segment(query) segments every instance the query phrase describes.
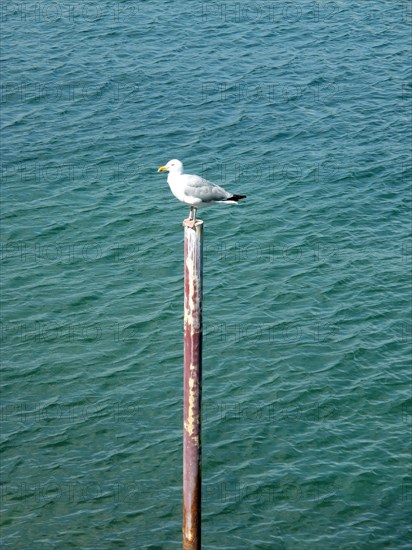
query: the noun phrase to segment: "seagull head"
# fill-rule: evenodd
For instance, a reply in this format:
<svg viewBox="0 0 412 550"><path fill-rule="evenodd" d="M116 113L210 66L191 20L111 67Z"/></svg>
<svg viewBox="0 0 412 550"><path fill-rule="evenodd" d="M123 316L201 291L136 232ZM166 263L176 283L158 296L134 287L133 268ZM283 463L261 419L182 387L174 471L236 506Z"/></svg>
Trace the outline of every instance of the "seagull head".
<svg viewBox="0 0 412 550"><path fill-rule="evenodd" d="M181 174L183 171L183 166L182 162L176 159L171 159L165 166L161 166L158 170L158 172L169 171L170 173L174 173Z"/></svg>

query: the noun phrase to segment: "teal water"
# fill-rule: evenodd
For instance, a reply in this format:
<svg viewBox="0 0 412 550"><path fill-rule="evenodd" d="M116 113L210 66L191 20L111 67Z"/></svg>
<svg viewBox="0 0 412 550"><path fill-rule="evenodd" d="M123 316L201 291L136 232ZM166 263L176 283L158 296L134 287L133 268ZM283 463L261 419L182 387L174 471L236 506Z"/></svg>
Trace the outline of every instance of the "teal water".
<svg viewBox="0 0 412 550"><path fill-rule="evenodd" d="M2 165L2 502L2 549L176 549L181 547L182 414L182 221L188 210L175 200L158 168L172 158L180 158L189 172L201 174L231 191L249 195L244 205L200 211L205 223L203 461L203 545L204 549L347 550L411 548L410 407L411 319L410 315L411 221L411 13L409 3L376 2L103 2L3 4Z"/></svg>

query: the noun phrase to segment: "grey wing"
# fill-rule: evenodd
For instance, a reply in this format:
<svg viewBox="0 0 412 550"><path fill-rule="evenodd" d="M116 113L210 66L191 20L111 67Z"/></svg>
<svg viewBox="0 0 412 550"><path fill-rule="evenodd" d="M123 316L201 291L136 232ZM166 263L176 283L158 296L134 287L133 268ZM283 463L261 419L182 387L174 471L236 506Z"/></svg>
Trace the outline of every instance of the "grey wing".
<svg viewBox="0 0 412 550"><path fill-rule="evenodd" d="M204 202L211 202L224 200L230 197L230 193L226 192L223 188L197 175L188 175L185 184L185 194L195 197Z"/></svg>

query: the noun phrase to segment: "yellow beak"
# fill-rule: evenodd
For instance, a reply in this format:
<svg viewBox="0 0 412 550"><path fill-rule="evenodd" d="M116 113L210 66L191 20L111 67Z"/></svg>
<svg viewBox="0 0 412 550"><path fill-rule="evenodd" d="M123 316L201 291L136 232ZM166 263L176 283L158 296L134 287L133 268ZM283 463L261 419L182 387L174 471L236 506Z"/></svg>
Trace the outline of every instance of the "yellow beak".
<svg viewBox="0 0 412 550"><path fill-rule="evenodd" d="M162 166L158 169L158 173L159 172L167 171L167 170L166 166Z"/></svg>

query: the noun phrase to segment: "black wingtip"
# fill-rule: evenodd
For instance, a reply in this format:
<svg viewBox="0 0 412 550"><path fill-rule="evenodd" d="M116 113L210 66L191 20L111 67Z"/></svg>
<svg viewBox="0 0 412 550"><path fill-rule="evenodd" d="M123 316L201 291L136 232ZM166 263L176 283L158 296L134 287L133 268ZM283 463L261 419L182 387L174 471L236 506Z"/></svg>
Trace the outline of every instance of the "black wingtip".
<svg viewBox="0 0 412 550"><path fill-rule="evenodd" d="M241 195L235 194L226 200L231 201L235 201L237 202L242 199L246 198L246 196L245 195Z"/></svg>

